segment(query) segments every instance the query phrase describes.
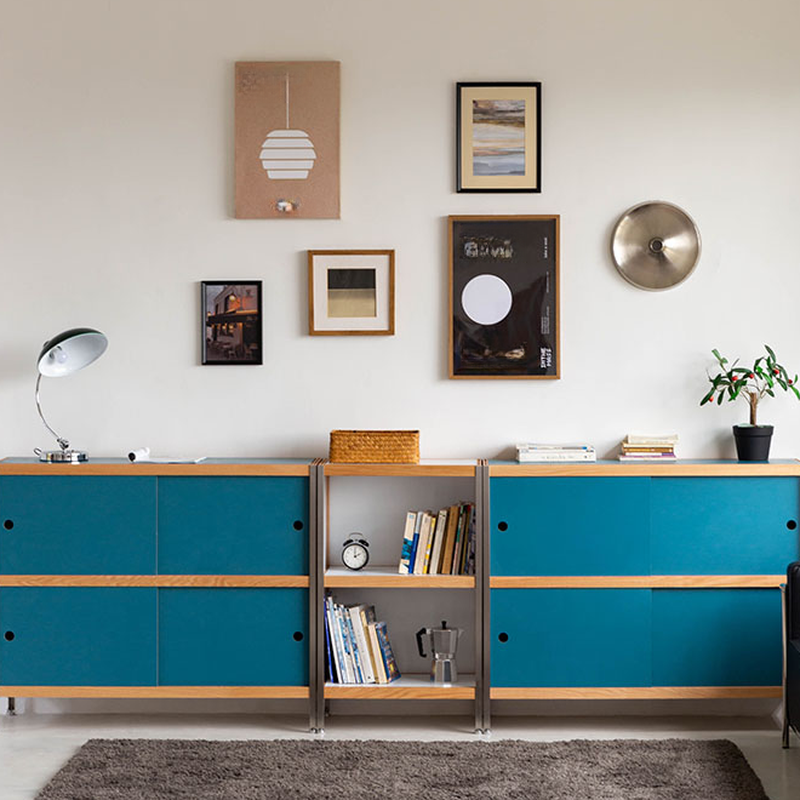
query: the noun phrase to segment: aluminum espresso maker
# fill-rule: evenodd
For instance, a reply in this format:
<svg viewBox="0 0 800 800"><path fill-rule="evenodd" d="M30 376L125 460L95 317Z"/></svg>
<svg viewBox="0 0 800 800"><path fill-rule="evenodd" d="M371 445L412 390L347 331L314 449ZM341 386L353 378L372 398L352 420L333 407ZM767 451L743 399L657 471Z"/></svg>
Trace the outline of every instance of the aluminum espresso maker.
<svg viewBox="0 0 800 800"><path fill-rule="evenodd" d="M421 628L416 634L418 649L421 657L427 657L423 645L423 636L429 635L433 658L431 669L431 681L440 684L451 684L457 681L456 655L457 643L464 630L459 628L448 628L446 621L442 621L442 628Z"/></svg>

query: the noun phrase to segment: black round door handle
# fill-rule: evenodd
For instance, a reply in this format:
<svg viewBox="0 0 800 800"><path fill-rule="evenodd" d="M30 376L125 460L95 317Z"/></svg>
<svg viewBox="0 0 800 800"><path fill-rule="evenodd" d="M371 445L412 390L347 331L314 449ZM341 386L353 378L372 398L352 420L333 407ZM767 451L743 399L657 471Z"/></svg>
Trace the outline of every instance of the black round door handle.
<svg viewBox="0 0 800 800"><path fill-rule="evenodd" d="M501 632L498 636L498 640L502 643L508 642L509 638L509 637L507 633L503 632Z"/></svg>
<svg viewBox="0 0 800 800"><path fill-rule="evenodd" d="M508 523L504 521L500 521L497 526L498 530L501 531L506 531L508 528Z"/></svg>
<svg viewBox="0 0 800 800"><path fill-rule="evenodd" d="M293 524L293 528L298 531L303 530L304 526L304 523L300 520L295 520Z"/></svg>
<svg viewBox="0 0 800 800"><path fill-rule="evenodd" d="M786 525L787 529L791 530L795 530L797 527L797 521L793 519L791 519L786 522Z"/></svg>
<svg viewBox="0 0 800 800"><path fill-rule="evenodd" d="M15 635L13 631L6 631L4 634L4 638L8 641L13 641L15 637Z"/></svg>
<svg viewBox="0 0 800 800"><path fill-rule="evenodd" d="M4 528L7 530L11 530L14 528L14 524L13 520L10 519L6 519L3 524Z"/></svg>
<svg viewBox="0 0 800 800"><path fill-rule="evenodd" d="M303 633L299 631L295 631L293 635L293 639L298 642L302 641L304 637Z"/></svg>

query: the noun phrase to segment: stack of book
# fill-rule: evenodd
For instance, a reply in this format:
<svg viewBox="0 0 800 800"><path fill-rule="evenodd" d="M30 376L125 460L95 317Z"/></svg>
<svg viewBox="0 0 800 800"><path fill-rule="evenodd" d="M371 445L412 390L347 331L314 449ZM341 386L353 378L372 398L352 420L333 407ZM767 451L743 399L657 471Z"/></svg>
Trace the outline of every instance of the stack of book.
<svg viewBox="0 0 800 800"><path fill-rule="evenodd" d="M463 502L435 512L429 511L411 511L407 513L398 572L402 574L427 575L474 575L476 530L474 517L475 503Z"/></svg>
<svg viewBox="0 0 800 800"><path fill-rule="evenodd" d="M325 598L326 680L333 683L348 684L386 684L398 679L400 675L388 636L386 623L377 621L374 607L362 604L349 607L335 602L328 593Z"/></svg>
<svg viewBox="0 0 800 800"><path fill-rule="evenodd" d="M517 453L517 461L521 463L575 462L596 462L595 448L591 445L583 444L545 444L527 443L516 445Z"/></svg>
<svg viewBox="0 0 800 800"><path fill-rule="evenodd" d="M679 438L676 434L659 436L649 435L629 435L622 442L619 460L627 462L644 461L676 461L675 447Z"/></svg>

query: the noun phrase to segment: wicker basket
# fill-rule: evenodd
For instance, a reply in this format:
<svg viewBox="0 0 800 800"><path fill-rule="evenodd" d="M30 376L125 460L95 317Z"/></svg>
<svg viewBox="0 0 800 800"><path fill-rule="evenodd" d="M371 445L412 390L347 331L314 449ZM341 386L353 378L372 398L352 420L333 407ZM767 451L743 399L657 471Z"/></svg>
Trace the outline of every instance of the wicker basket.
<svg viewBox="0 0 800 800"><path fill-rule="evenodd" d="M419 462L419 430L378 431L358 430L335 430L330 432L330 449L329 460L333 463L402 463L415 464Z"/></svg>

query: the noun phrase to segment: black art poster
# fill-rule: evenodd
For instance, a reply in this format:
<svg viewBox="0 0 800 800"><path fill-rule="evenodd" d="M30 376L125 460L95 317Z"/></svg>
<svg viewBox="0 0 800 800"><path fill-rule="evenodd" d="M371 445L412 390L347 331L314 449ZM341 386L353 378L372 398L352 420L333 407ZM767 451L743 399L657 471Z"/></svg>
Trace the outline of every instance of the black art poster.
<svg viewBox="0 0 800 800"><path fill-rule="evenodd" d="M450 217L452 298L451 377L554 378L559 377L558 326L558 217Z"/></svg>

